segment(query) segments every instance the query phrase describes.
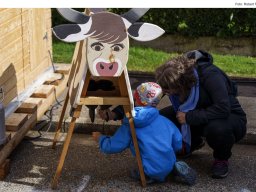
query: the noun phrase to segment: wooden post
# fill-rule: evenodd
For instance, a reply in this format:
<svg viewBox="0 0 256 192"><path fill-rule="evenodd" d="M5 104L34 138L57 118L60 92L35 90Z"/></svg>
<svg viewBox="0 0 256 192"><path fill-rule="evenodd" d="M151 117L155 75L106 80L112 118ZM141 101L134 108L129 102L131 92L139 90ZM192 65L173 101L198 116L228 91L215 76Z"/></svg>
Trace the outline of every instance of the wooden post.
<svg viewBox="0 0 256 192"><path fill-rule="evenodd" d="M52 146L53 149L55 149L57 140L58 138L58 136L60 132L62 124L66 110L69 99L69 95L68 91L64 102L64 103L61 114L57 127L55 131L55 134Z"/></svg>

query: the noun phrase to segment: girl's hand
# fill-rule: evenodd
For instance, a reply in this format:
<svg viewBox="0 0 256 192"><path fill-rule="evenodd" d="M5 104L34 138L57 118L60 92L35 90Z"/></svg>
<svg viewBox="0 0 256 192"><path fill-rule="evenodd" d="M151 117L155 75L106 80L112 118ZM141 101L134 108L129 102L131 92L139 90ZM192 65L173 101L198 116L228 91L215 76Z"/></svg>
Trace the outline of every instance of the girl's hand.
<svg viewBox="0 0 256 192"><path fill-rule="evenodd" d="M92 136L94 141L98 142L100 137L102 134L99 132L92 132Z"/></svg>

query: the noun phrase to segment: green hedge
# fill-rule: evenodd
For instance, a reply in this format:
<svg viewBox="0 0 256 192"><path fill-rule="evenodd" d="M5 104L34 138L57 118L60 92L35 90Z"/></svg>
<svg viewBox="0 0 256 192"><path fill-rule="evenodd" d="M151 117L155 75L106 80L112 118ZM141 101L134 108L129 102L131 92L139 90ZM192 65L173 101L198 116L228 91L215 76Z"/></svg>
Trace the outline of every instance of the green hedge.
<svg viewBox="0 0 256 192"><path fill-rule="evenodd" d="M231 37L256 37L256 9L231 9L233 8L225 9L224 8L218 9L208 8L202 9L188 8L178 9L164 8L160 9L154 8L148 11L141 20L142 21L152 23L158 25L164 29L167 34L177 34L194 37L203 36ZM53 14L53 26L60 23L64 23L54 9ZM119 8L121 9L114 8L116 9L109 9L109 11L120 14L125 12L130 9Z"/></svg>

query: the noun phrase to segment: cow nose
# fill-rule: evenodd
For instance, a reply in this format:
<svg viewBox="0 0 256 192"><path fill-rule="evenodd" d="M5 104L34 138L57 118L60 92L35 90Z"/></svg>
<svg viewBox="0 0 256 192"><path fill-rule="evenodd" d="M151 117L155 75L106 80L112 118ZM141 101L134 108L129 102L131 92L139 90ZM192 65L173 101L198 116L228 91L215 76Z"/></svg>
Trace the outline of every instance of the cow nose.
<svg viewBox="0 0 256 192"><path fill-rule="evenodd" d="M115 60L115 58L113 54L111 53L109 57L109 60L112 64Z"/></svg>

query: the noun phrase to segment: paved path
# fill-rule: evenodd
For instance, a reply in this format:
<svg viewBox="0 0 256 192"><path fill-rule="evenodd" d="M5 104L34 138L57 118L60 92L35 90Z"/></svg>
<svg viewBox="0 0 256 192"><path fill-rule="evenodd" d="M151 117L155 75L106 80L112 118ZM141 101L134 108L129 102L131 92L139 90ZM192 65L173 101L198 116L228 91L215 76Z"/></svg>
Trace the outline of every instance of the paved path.
<svg viewBox="0 0 256 192"><path fill-rule="evenodd" d="M203 192L207 191L218 192L256 192L256 145L247 145L250 144L256 144L256 87L250 88L243 86L240 90L238 97L248 116L248 131L244 140L233 148L233 155L230 161L230 174L227 179L219 180L215 180L210 177L210 169L212 161L212 150L207 146L195 153L190 159L186 160L198 173L198 181L196 185L192 187L187 186L180 183L175 183L170 177L166 183L149 186L142 189L138 183L129 178L129 170L135 166L136 161L131 155L129 151L113 155L105 155L100 153L97 146L90 137L90 133L97 130L113 134L120 122L109 122L104 125L102 120L96 119L95 124L90 124L87 107L83 108L81 116L78 120L74 135L72 141L59 183L59 191L93 191L98 192L113 191L117 192L130 191L180 191ZM5 181L0 181L0 192L35 191L51 191L50 187L50 183L56 169L63 143L59 143L56 150L51 150L51 142L54 128L61 112L61 108L53 111L53 124L49 132L42 131L43 135L40 139L34 140L23 140L11 155L11 171ZM166 98L160 103L159 108L165 106L170 101ZM139 83L134 80L130 82L133 88ZM35 132L30 132L31 136L35 136L39 133ZM70 122L68 117L65 122ZM63 100L63 97L58 100Z"/></svg>
<svg viewBox="0 0 256 192"><path fill-rule="evenodd" d="M208 191L211 192L252 192L256 191L256 184L255 180L256 176L256 150L254 145L235 145L232 158L230 160L230 174L226 179L220 180L215 180L210 177L210 169L212 161L211 150L206 146L202 149L194 153L191 158L186 160L198 173L198 180L196 185L191 187L185 185L181 183L174 182L172 178L168 178L166 183L152 185L142 189L138 182L133 181L129 176L129 171L135 164L135 160L128 150L120 154L110 155L105 155L100 153L97 146L89 135L81 134L74 134L64 166L57 191L89 191L101 192L113 191L117 192L140 191L160 191L179 191L202 192ZM24 140L11 156L12 162L11 171L5 181L0 181L0 192L35 191L51 191L50 186L51 179L55 172L60 153L62 146L60 142L56 150L51 149L51 140L54 133L44 133L42 138L32 141Z"/></svg>

